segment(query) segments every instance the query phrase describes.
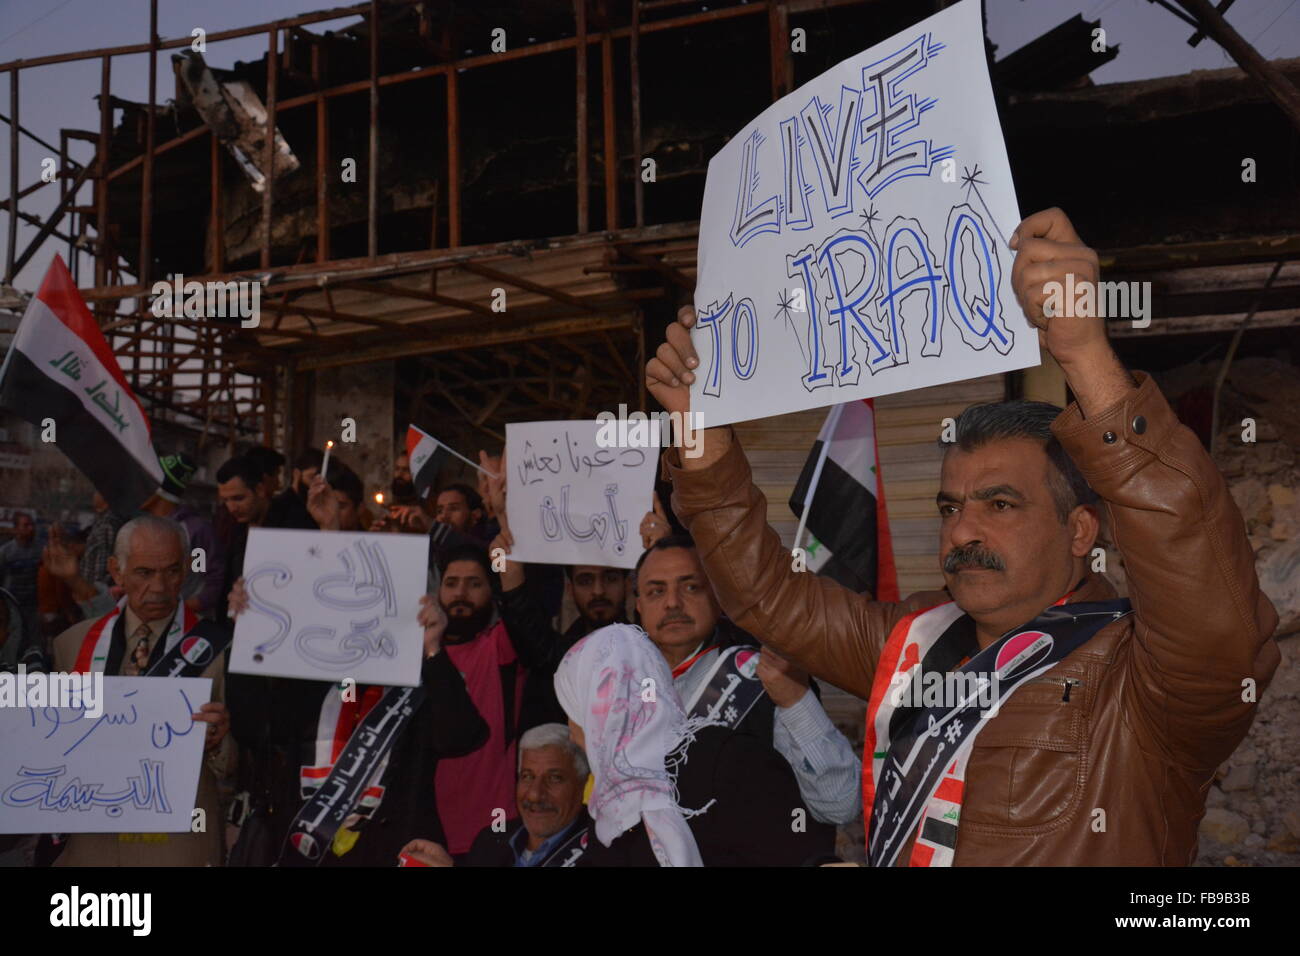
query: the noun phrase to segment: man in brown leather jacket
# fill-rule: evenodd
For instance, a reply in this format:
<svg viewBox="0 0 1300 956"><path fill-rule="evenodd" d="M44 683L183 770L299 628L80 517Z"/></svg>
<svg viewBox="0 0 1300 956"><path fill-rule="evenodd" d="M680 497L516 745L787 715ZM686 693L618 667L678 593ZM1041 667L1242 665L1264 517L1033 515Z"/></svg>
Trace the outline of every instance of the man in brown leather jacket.
<svg viewBox="0 0 1300 956"><path fill-rule="evenodd" d="M1179 422L1150 377L1126 371L1107 343L1103 318L1045 314L1050 285L1072 274L1075 288L1098 279L1098 260L1059 209L1030 215L1013 234L1013 288L1041 343L1061 364L1077 401L1051 421L1050 433L1105 505L1116 544L1124 556L1132 613L1116 616L1037 679L1026 682L1000 701L964 755L964 779L949 780L950 862L962 865L1190 865L1196 855L1197 829L1215 770L1246 735L1261 691L1277 667L1276 612L1259 588L1242 519L1218 471L1193 433ZM809 672L867 700L882 693L877 671L899 667L896 639L905 641L918 613L939 605L972 633L971 655L1047 614L1054 605L1112 601L1116 592L1088 568L1099 522L1085 488L1060 501L1069 477L1048 455L1051 443L1018 436L947 450L940 475L940 556L948 591L917 594L898 604L870 601L821 576L793 571L791 557L766 521L766 502L729 427L705 431L702 456L683 459L675 448L666 455L674 511L691 531L722 606L735 622ZM686 412L698 359L688 336L696 315L685 308L646 368L648 388L668 411ZM928 832L918 825L891 863L927 865L932 846L917 858ZM870 725L864 764L880 757ZM865 813L873 829L873 787L869 773Z"/></svg>

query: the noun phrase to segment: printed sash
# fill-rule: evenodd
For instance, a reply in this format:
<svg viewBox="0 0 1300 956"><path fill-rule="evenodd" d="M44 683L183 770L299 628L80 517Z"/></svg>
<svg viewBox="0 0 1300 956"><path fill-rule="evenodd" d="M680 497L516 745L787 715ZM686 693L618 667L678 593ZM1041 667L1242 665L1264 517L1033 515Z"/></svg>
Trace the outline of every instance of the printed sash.
<svg viewBox="0 0 1300 956"><path fill-rule="evenodd" d="M300 767L300 792L302 799L308 800L316 793L327 778L359 723L380 700L386 688L376 685L364 688L359 701L345 701L337 688L332 688L326 694L320 710L315 749L315 765ZM385 753L353 812L363 819L369 819L382 800L384 789L380 784L389 759Z"/></svg>
<svg viewBox="0 0 1300 956"><path fill-rule="evenodd" d="M685 707L689 717L705 717L732 730L736 729L764 694L764 687L756 672L759 660L759 649L751 646L732 646L720 652L707 677Z"/></svg>
<svg viewBox="0 0 1300 956"><path fill-rule="evenodd" d="M388 687L381 700L366 713L334 760L327 776L298 812L291 824L278 862L282 866L313 866L319 864L345 821L371 791L371 785L382 773L392 746L424 699L425 688L417 687ZM336 690L330 690L322 710L321 726L325 725L331 698L342 699ZM369 811L379 804L376 798Z"/></svg>
<svg viewBox="0 0 1300 956"><path fill-rule="evenodd" d="M109 655L114 631L122 617L127 601L125 595L114 608L93 624L84 637L73 668L75 673L103 672ZM162 646L166 649L172 642L174 637L189 633L199 621L197 615L182 603L178 609L180 613L174 614L162 638Z"/></svg>
<svg viewBox="0 0 1300 956"><path fill-rule="evenodd" d="M965 614L951 602L910 615L895 626L880 660L867 713L867 738L864 759L864 807L869 807L868 862L874 866L893 866L913 833L917 834L910 860L913 866L950 866L954 858L967 763L975 738L998 709L1023 683L1049 670L1105 626L1132 612L1128 600L1064 604L1069 594L1032 621L1007 633L998 641L971 657L956 673L970 675L964 698L938 706L919 706L901 728L892 726L898 709L891 692L899 686L899 679L947 642L960 640L959 627Z"/></svg>

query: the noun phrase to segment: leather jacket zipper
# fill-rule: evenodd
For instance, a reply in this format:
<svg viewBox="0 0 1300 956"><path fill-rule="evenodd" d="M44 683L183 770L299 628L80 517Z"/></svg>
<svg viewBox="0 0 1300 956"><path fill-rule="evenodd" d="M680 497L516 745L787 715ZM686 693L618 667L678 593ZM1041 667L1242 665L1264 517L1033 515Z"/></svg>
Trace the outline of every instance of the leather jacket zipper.
<svg viewBox="0 0 1300 956"><path fill-rule="evenodd" d="M1033 684L1055 684L1059 683L1063 684L1063 692L1062 702L1069 702L1072 690L1082 685L1082 680L1075 678L1038 677L1026 683Z"/></svg>

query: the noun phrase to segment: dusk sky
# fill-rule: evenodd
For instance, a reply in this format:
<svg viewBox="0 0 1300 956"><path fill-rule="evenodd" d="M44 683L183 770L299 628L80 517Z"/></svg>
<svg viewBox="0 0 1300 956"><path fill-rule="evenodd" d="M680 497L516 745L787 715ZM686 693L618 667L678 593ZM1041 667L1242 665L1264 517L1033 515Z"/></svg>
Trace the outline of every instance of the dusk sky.
<svg viewBox="0 0 1300 956"><path fill-rule="evenodd" d="M1120 56L1092 74L1096 83L1111 83L1232 66L1230 58L1210 39L1193 48L1186 43L1193 29L1148 0L988 0L991 36L999 59L1079 12L1091 21L1100 15L1109 45L1120 44ZM144 42L148 36L149 0L0 0L0 61ZM101 81L98 59L23 71L20 88L22 124L55 145L61 128L99 129L96 95ZM214 32L299 14L311 8L311 0L159 0L159 34L164 38L187 37L196 26ZM1296 0L1238 0L1226 18L1269 59L1300 56L1300 2ZM113 94L139 102L147 99L147 57L143 54L113 59ZM264 36L210 44L206 59L215 66L227 67L237 60L255 60L266 51ZM49 261L44 249L17 277L16 286L32 291ZM22 148L23 186L33 182L42 148L25 139ZM174 85L170 57L173 51L163 51L158 58L160 102L173 94ZM54 186L23 201L21 209L44 216L57 202ZM0 155L0 192L8 192L8 129ZM92 143L74 143L74 157L84 161L92 156ZM18 248L23 249L36 229L20 222ZM9 92L1 81L0 112L8 114ZM310 25L313 32L345 25L348 21ZM88 203L92 188L85 186L82 201ZM341 0L318 7L343 5Z"/></svg>

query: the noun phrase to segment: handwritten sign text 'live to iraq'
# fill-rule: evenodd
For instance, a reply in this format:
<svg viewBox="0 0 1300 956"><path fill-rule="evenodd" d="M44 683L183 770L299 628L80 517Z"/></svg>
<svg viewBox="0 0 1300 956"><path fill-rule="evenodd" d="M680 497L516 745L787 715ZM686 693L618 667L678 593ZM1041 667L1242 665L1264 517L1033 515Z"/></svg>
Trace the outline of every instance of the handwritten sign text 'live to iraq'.
<svg viewBox="0 0 1300 956"><path fill-rule="evenodd" d="M701 218L694 341L700 360L690 404L709 427L1037 365L1038 344L1011 291L1008 237L1021 220L988 77L979 0L963 0L893 38L849 59L769 107L710 161Z"/></svg>

